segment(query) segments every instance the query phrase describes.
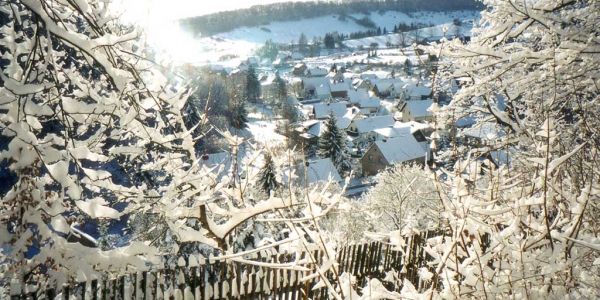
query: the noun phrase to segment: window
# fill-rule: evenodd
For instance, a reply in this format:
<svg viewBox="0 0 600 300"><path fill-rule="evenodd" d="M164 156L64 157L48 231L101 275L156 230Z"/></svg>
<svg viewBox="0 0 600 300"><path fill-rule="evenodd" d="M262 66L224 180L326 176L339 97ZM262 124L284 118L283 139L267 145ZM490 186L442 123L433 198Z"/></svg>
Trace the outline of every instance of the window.
<svg viewBox="0 0 600 300"><path fill-rule="evenodd" d="M378 161L381 165L383 162L383 161L382 157L380 157L379 156Z"/></svg>
<svg viewBox="0 0 600 300"><path fill-rule="evenodd" d="M371 161L373 160L373 156L371 155L370 154L368 158L370 162Z"/></svg>

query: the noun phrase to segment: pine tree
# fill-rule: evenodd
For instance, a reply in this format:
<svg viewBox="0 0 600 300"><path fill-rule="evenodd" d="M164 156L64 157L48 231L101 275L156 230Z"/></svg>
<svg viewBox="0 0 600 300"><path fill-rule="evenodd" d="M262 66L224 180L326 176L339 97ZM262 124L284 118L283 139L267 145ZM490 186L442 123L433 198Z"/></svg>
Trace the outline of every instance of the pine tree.
<svg viewBox="0 0 600 300"><path fill-rule="evenodd" d="M248 72L246 78L246 99L250 101L255 101L260 97L261 91L261 86L257 76L256 71L252 65L248 68Z"/></svg>
<svg viewBox="0 0 600 300"><path fill-rule="evenodd" d="M231 126L236 129L243 129L248 127L248 122L247 116L248 114L246 108L245 101L241 100L238 100L235 104L235 105L230 122L231 122Z"/></svg>
<svg viewBox="0 0 600 300"><path fill-rule="evenodd" d="M264 156L265 162L264 160L264 165L259 172L258 176L257 185L259 188L268 194L272 191L276 190L280 186L276 179L275 172L275 166L270 152L266 152Z"/></svg>
<svg viewBox="0 0 600 300"><path fill-rule="evenodd" d="M282 78L280 76L278 71L276 71L275 74L275 78L273 82L273 94L277 101L281 103L287 96L287 88L286 81Z"/></svg>
<svg viewBox="0 0 600 300"><path fill-rule="evenodd" d="M351 168L349 158L347 152L347 146L345 142L345 134L337 126L337 120L332 110L325 121L325 129L319 139L317 155L321 158L330 158L340 174L346 174Z"/></svg>

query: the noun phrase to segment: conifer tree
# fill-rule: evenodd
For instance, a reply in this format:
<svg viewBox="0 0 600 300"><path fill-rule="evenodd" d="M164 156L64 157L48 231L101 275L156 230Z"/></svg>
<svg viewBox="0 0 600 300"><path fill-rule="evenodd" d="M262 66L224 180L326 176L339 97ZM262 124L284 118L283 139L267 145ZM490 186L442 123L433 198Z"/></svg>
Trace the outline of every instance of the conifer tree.
<svg viewBox="0 0 600 300"><path fill-rule="evenodd" d="M248 70L248 73L246 77L246 99L250 101L255 101L260 97L261 91L261 86L257 76L255 68L251 65Z"/></svg>
<svg viewBox="0 0 600 300"><path fill-rule="evenodd" d="M236 129L243 129L248 127L248 121L247 116L248 114L246 108L245 101L241 100L237 100L235 104L235 106L232 113L231 121L231 126Z"/></svg>
<svg viewBox="0 0 600 300"><path fill-rule="evenodd" d="M275 78L273 82L273 94L277 101L281 103L287 96L287 88L286 81L282 78L280 76L278 71L276 71L275 74Z"/></svg>
<svg viewBox="0 0 600 300"><path fill-rule="evenodd" d="M268 194L272 191L276 190L278 188L279 184L276 179L275 170L275 166L270 152L266 152L264 156L265 162L264 160L264 165L259 172L258 176L257 185L263 191Z"/></svg>
<svg viewBox="0 0 600 300"><path fill-rule="evenodd" d="M345 134L337 126L337 120L332 110L325 121L325 129L319 139L318 149L317 154L319 158L330 158L340 174L344 174L351 169L349 158L347 154L347 146L345 142Z"/></svg>

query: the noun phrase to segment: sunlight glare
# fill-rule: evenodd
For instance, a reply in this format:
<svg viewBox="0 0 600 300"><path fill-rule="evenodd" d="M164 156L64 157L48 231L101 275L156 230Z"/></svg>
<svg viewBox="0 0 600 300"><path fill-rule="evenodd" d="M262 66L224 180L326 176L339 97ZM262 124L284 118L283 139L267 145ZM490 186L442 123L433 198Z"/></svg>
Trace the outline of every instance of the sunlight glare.
<svg viewBox="0 0 600 300"><path fill-rule="evenodd" d="M178 25L177 19L181 17L181 13L176 10L170 5L168 1L158 0L114 0L113 4L117 12L122 14L122 20L126 23L138 25L143 28L143 38L149 46L155 50L160 55L165 55L169 57L169 60L176 64L196 62L201 61L199 54L200 44L189 34L181 30ZM179 11L183 8L179 6Z"/></svg>

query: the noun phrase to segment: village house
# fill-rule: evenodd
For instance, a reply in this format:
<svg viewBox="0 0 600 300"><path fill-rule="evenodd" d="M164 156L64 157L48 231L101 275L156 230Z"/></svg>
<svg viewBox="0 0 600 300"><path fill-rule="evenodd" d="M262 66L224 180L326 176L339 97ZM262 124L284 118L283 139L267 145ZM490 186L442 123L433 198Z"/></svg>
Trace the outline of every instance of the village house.
<svg viewBox="0 0 600 300"><path fill-rule="evenodd" d="M292 173L296 176L293 180L297 186L307 186L319 183L326 183L330 180L335 183L342 184L343 180L330 158L325 158L323 159L319 159L307 161L299 164L292 168ZM289 178L289 169L282 172L283 182L288 182Z"/></svg>
<svg viewBox="0 0 600 300"><path fill-rule="evenodd" d="M300 181L300 185L308 184L306 185L314 184L320 182L326 182L330 180L339 184L343 183L342 182L342 178L329 157L328 158L320 159L309 161L308 160L305 164L301 164L297 169L296 174Z"/></svg>
<svg viewBox="0 0 600 300"><path fill-rule="evenodd" d="M331 97L330 82L328 78L324 77L319 77L315 78L302 78L302 87L305 93L305 99L310 99L329 100Z"/></svg>
<svg viewBox="0 0 600 300"><path fill-rule="evenodd" d="M361 111L368 111L369 116L370 115L374 115L379 111L381 103L381 100L377 97L372 97L374 98L363 99L359 102L359 106L361 109Z"/></svg>
<svg viewBox="0 0 600 300"><path fill-rule="evenodd" d="M344 99L344 100L348 98L348 91L351 89L349 84L344 82L340 82L338 83L334 83L330 84L330 93L332 98L335 99Z"/></svg>
<svg viewBox="0 0 600 300"><path fill-rule="evenodd" d="M434 117L432 112L429 109L433 103L433 100L430 99L426 100L413 100L407 101L401 106L400 111L402 114L402 121L405 122L415 121L418 122L432 122Z"/></svg>
<svg viewBox="0 0 600 300"><path fill-rule="evenodd" d="M408 134L408 135L399 136L394 138L386 139L374 142L371 146L360 159L362 170L364 176L370 176L375 175L389 166L400 163L414 163L425 164L426 152L412 135Z"/></svg>
<svg viewBox="0 0 600 300"><path fill-rule="evenodd" d="M336 118L340 118L344 116L347 112L347 102L338 102L336 103L318 103L313 106L313 115L314 119L322 120L326 119L332 110Z"/></svg>
<svg viewBox="0 0 600 300"><path fill-rule="evenodd" d="M371 90L375 96L382 98L392 97L393 98L397 97L402 91L399 88L403 86L404 82L400 79L379 79L377 80L372 80L371 84L372 86Z"/></svg>
<svg viewBox="0 0 600 300"><path fill-rule="evenodd" d="M362 100L369 99L369 94L367 89L349 89L347 93L348 102L352 105L356 105L358 106Z"/></svg>
<svg viewBox="0 0 600 300"><path fill-rule="evenodd" d="M391 115L387 115L385 116L380 116L365 118L354 119L348 127L347 132L348 136L351 137L354 144L357 145L361 143L364 143L370 140L374 140L375 136L375 129L386 128L394 125L395 121Z"/></svg>
<svg viewBox="0 0 600 300"><path fill-rule="evenodd" d="M291 72L294 76L304 76L307 69L307 68L306 64L302 63L297 63L293 68Z"/></svg>
<svg viewBox="0 0 600 300"><path fill-rule="evenodd" d="M329 73L329 71L327 69L319 67L315 67L317 68L308 68L306 72L306 77L312 78L310 77L324 77L328 75Z"/></svg>

